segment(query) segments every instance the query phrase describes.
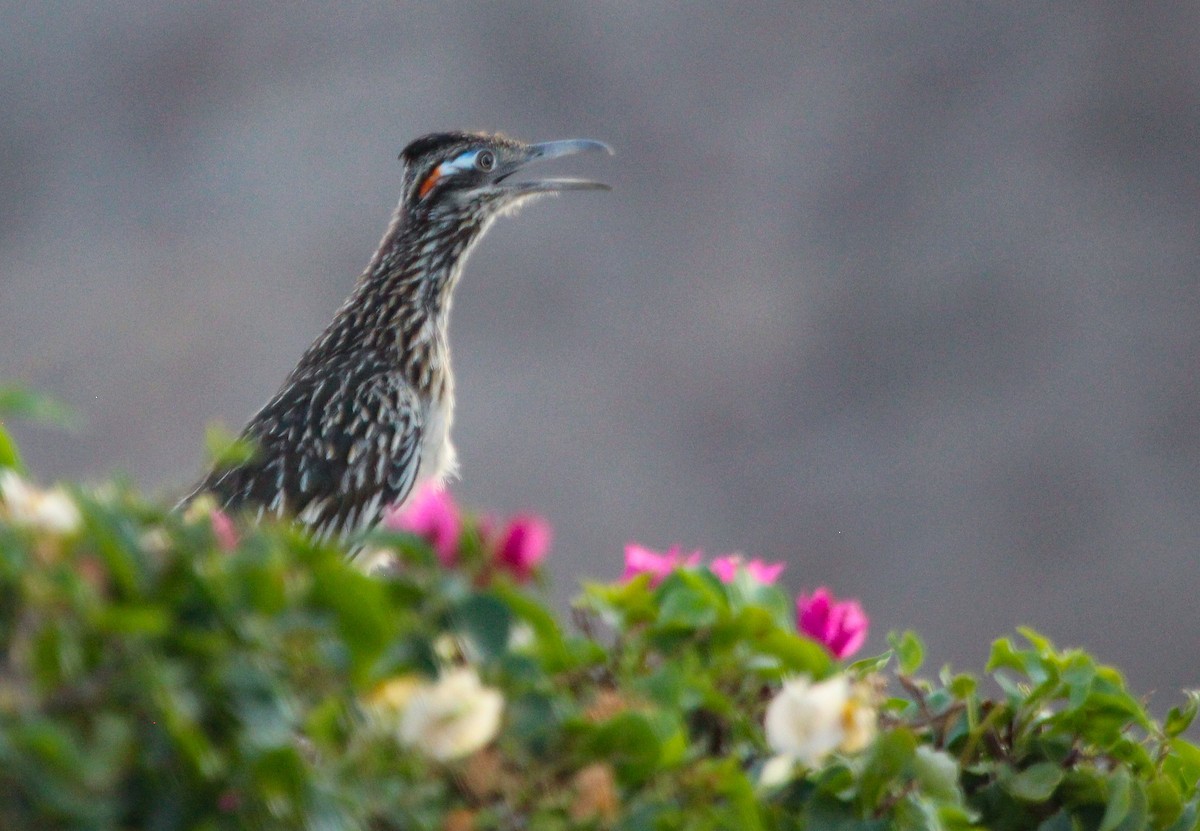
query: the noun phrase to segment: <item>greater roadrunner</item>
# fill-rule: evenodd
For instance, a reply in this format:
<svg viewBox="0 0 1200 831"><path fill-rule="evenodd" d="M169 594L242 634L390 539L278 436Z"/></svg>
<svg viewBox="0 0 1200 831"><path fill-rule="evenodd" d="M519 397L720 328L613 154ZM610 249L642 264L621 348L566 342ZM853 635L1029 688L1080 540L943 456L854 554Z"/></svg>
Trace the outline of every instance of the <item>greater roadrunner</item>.
<svg viewBox="0 0 1200 831"><path fill-rule="evenodd" d="M589 151L613 152L605 143L589 140L568 140L529 145L494 134L434 133L411 142L400 155L404 168L401 196L395 215L368 267L325 331L312 343L277 394L251 420L240 436L255 448L251 461L213 468L187 500L207 491L226 509L294 517L320 534L344 534L374 525L389 507L401 504L418 483L439 482L456 470L456 455L449 437L455 393L446 331L452 294L469 251L498 215L535 196L569 190L608 189L598 182L571 179L509 180L513 173L531 162Z"/></svg>

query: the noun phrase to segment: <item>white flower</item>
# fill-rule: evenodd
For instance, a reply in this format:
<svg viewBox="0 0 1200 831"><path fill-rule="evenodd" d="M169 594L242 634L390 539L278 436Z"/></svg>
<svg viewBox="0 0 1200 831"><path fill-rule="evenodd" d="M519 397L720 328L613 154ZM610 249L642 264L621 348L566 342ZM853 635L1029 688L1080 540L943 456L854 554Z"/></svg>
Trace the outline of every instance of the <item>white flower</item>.
<svg viewBox="0 0 1200 831"><path fill-rule="evenodd" d="M388 724L397 724L400 716L415 693L428 684L415 672L391 678L378 685L365 700L369 712Z"/></svg>
<svg viewBox="0 0 1200 831"><path fill-rule="evenodd" d="M772 788L782 785L791 779L796 762L793 757L780 754L769 759L762 768L759 778L760 785L766 788Z"/></svg>
<svg viewBox="0 0 1200 831"><path fill-rule="evenodd" d="M787 779L796 761L813 768L833 751L854 752L865 747L874 737L876 726L876 714L869 701L869 693L865 687L853 687L843 674L817 683L801 678L787 681L768 707L765 718L765 728L768 744L778 755L764 766L761 779L764 785L779 784Z"/></svg>
<svg viewBox="0 0 1200 831"><path fill-rule="evenodd" d="M399 737L403 743L417 748L428 756L443 762L467 756L488 744L498 734L504 702L502 694L496 689L483 686L476 672L467 666L446 671L435 684L424 684L412 693L404 704L399 727Z"/></svg>
<svg viewBox="0 0 1200 831"><path fill-rule="evenodd" d="M14 523L38 530L64 534L72 532L77 529L81 521L78 509L67 494L59 488L42 491L31 485L11 470L2 470L0 474L0 496L9 519Z"/></svg>

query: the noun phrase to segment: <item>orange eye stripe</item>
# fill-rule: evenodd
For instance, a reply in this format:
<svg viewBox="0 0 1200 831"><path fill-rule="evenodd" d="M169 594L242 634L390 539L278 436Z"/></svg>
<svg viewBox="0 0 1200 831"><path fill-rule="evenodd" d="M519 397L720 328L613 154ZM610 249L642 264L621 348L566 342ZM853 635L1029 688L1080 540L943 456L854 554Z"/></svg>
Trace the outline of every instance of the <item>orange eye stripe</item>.
<svg viewBox="0 0 1200 831"><path fill-rule="evenodd" d="M418 198L424 198L440 178L441 174L440 165L431 171L418 188Z"/></svg>

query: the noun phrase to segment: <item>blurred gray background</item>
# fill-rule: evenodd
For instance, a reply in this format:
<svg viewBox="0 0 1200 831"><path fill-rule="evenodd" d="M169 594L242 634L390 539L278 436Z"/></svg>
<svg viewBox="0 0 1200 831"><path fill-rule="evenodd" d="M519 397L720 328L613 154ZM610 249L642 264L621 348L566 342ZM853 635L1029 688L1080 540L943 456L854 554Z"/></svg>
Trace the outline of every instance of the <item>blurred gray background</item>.
<svg viewBox="0 0 1200 831"><path fill-rule="evenodd" d="M886 629L918 628L938 661L981 668L990 639L1026 623L1120 665L1161 712L1180 688L1199 684L1200 368L1200 7L1194 4L838 3L781 5L494 4L147 2L3 3L0 22L0 376L58 395L87 416L77 436L16 426L30 464L44 480L125 473L156 492L177 493L200 472L206 422L238 428L271 394L347 293L378 242L399 191L398 151L417 134L445 128L499 129L529 140L587 136L612 142L618 156L572 160L555 171L605 178L615 190L536 204L497 225L469 263L451 319L460 394L455 436L464 470L456 491L469 506L542 512L558 529L552 569L562 598L578 576L615 577L626 540L786 559L789 589L828 585L865 603L879 648Z"/></svg>

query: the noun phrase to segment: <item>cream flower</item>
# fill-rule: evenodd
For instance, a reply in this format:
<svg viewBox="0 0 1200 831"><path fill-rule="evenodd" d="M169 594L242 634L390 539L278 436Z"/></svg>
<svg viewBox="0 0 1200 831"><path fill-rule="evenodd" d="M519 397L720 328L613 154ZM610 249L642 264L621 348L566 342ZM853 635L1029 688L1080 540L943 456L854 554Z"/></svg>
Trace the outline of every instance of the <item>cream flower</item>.
<svg viewBox="0 0 1200 831"><path fill-rule="evenodd" d="M5 513L13 523L42 531L65 534L75 531L81 522L79 511L66 492L59 488L41 491L10 470L2 470L0 474L0 499L3 503Z"/></svg>
<svg viewBox="0 0 1200 831"><path fill-rule="evenodd" d="M878 716L872 701L873 695L866 685L859 684L852 687L850 697L843 712L842 719L845 735L838 748L843 753L854 753L865 749L874 739L877 733Z"/></svg>
<svg viewBox="0 0 1200 831"><path fill-rule="evenodd" d="M861 685L852 685L843 674L817 683L801 678L788 680L769 705L765 717L765 728L768 744L778 755L764 766L762 778L764 784L779 784L786 779L797 762L813 768L833 751L854 752L865 748L874 737L876 728L876 713L871 705L869 689Z"/></svg>
<svg viewBox="0 0 1200 831"><path fill-rule="evenodd" d="M410 695L404 705L399 727L399 736L402 742L416 748L432 758L443 762L465 757L487 745L498 734L504 703L503 696L497 689L483 686L476 672L467 666L446 671L435 683L422 685Z"/></svg>
<svg viewBox="0 0 1200 831"><path fill-rule="evenodd" d="M411 673L391 678L379 684L367 697L365 702L377 716L386 720L397 719L417 691L426 685L420 676Z"/></svg>

